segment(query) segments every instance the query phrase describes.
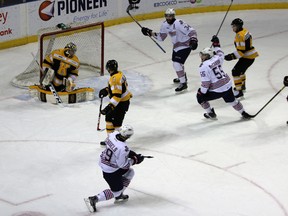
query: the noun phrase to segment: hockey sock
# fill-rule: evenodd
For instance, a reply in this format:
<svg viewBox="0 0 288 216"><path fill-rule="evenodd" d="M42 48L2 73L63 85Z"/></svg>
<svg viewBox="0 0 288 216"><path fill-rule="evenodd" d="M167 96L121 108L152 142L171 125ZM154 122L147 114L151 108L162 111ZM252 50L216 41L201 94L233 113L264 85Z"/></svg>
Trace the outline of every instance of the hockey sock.
<svg viewBox="0 0 288 216"><path fill-rule="evenodd" d="M97 195L99 203L101 201L111 200L110 199L114 198L114 196L111 190L109 189L107 189Z"/></svg>
<svg viewBox="0 0 288 216"><path fill-rule="evenodd" d="M240 91L242 86L242 80L240 76L233 76L234 83L236 90Z"/></svg>
<svg viewBox="0 0 288 216"><path fill-rule="evenodd" d="M242 81L242 86L245 86L246 87L245 83L246 85L246 76L247 75L243 74L241 75L240 76L240 77Z"/></svg>
<svg viewBox="0 0 288 216"><path fill-rule="evenodd" d="M207 100L206 102L201 103L202 108L205 109L206 112L209 113L212 111L210 104Z"/></svg>
<svg viewBox="0 0 288 216"><path fill-rule="evenodd" d="M244 110L242 103L240 101L234 100L233 102L229 103L234 109L240 113L242 113Z"/></svg>
<svg viewBox="0 0 288 216"><path fill-rule="evenodd" d="M107 134L114 132L115 129L113 123L111 122L106 122L106 130Z"/></svg>

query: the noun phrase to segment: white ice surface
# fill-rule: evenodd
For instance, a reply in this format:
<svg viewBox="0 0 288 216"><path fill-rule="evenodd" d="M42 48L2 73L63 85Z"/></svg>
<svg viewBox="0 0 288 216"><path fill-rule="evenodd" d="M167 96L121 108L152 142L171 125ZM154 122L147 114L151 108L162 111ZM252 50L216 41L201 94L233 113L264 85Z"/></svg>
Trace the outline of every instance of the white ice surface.
<svg viewBox="0 0 288 216"><path fill-rule="evenodd" d="M175 85L171 83L175 75L171 61L171 46L169 38L160 45L168 52L164 54L149 38L142 35L138 26L134 22L106 28L105 60L115 59L119 62L119 66L127 75L131 90L134 94L129 111L124 121L135 128L135 135L129 140L130 147L137 152L147 155L153 155L155 159L147 159L141 164L134 167L136 174L130 186L125 192L131 197L128 202L122 205L114 205L112 201L99 203L96 215L113 216L141 215L190 216L288 216L288 141L286 88L254 119L249 121L241 121L239 113L221 100L211 102L218 116L218 121L209 121L203 118L204 111L197 103L195 95L200 84L198 72L200 61L198 54L201 49L211 45L211 36L216 33L226 12L215 12L178 16L193 26L198 32L199 46L197 51L192 52L186 63L186 69L189 81L189 87L186 93L175 95ZM102 150L98 143L106 138L106 132L96 132L99 104L99 99L63 108L56 105L42 103L31 98L25 90L13 87L9 84L10 80L28 66L32 59L30 53L38 51L35 43L0 51L0 121L0 216L86 216L90 215L83 201L84 197L96 194L107 187L97 163L99 155ZM240 17L253 35L254 44L260 55L247 72L247 91L242 102L248 113L255 114L283 85L282 81L287 72L288 51L287 47L288 29L288 10L252 10L250 11L230 11L221 29L219 36L223 50L227 53L234 51L233 41L234 37L230 24L234 18ZM106 85L107 76L81 81L81 74L79 84L89 84L97 90ZM163 19L140 21L143 26L158 30ZM224 63L225 69L229 74L236 61ZM102 115L101 128L106 126Z"/></svg>

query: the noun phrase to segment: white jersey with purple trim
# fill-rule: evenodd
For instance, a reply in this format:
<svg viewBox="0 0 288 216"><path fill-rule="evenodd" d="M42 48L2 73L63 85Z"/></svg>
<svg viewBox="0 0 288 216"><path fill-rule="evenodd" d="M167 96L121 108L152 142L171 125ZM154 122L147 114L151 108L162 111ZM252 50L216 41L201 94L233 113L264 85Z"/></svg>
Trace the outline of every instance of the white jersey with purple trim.
<svg viewBox="0 0 288 216"><path fill-rule="evenodd" d="M215 47L214 50L217 53L213 57L209 59L202 62L199 68L199 71L201 79L201 92L205 94L208 91L213 92L217 92L219 93L227 91L228 89L232 87L232 82L230 78L227 73L224 72L222 66L224 59L224 54L222 50L218 47Z"/></svg>
<svg viewBox="0 0 288 216"><path fill-rule="evenodd" d="M100 157L99 164L102 170L103 171L107 173L111 173L116 171L121 168L124 169L129 169L133 161L132 160L128 158L129 152L130 151L126 143L117 139L116 135L120 133L117 131L112 132L114 133L109 134L108 138L106 140L106 149L101 153Z"/></svg>
<svg viewBox="0 0 288 216"><path fill-rule="evenodd" d="M161 32L157 33L155 38L160 41L164 41L168 35L170 35L172 42L174 51L178 51L189 47L189 41L193 38L197 39L197 35L196 30L183 21L179 19L176 19L172 25L168 24L167 21L164 21L161 26L160 31Z"/></svg>

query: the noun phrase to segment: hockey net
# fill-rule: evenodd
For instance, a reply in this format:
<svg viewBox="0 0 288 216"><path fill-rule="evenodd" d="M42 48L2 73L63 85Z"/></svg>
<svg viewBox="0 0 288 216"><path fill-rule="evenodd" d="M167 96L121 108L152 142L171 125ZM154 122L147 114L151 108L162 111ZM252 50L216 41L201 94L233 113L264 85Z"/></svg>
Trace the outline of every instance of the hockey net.
<svg viewBox="0 0 288 216"><path fill-rule="evenodd" d="M40 69L38 63L42 66L43 61L46 55L47 55L52 51L56 49L63 48L70 42L74 42L77 46L77 50L76 54L79 59L80 63L79 78L86 78L90 76L98 76L103 75L104 71L104 23L102 22L90 24L76 23L67 25L61 24L61 28L57 27L41 29L38 33L38 51L35 57L25 71L15 77L11 82L12 85L21 88L26 88L31 85L39 84L41 74Z"/></svg>

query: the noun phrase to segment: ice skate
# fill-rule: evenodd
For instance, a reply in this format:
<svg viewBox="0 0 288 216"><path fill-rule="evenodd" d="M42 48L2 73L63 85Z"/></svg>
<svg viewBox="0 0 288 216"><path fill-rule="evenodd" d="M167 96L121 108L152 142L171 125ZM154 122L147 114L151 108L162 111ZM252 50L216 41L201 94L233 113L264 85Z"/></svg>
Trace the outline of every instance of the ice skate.
<svg viewBox="0 0 288 216"><path fill-rule="evenodd" d="M121 193L122 194L117 197L115 197L115 201L114 202L115 204L124 202L128 201L129 196L128 195L124 195Z"/></svg>
<svg viewBox="0 0 288 216"><path fill-rule="evenodd" d="M208 119L216 119L217 117L216 112L215 114L214 108L212 108L210 113L204 113L204 117Z"/></svg>
<svg viewBox="0 0 288 216"><path fill-rule="evenodd" d="M88 209L91 213L96 212L96 204L98 201L98 197L96 196L91 196L93 197L84 198L84 201Z"/></svg>
<svg viewBox="0 0 288 216"><path fill-rule="evenodd" d="M180 84L175 90L176 92L180 92L188 88L188 87L187 83L180 83Z"/></svg>

